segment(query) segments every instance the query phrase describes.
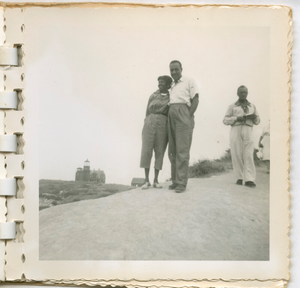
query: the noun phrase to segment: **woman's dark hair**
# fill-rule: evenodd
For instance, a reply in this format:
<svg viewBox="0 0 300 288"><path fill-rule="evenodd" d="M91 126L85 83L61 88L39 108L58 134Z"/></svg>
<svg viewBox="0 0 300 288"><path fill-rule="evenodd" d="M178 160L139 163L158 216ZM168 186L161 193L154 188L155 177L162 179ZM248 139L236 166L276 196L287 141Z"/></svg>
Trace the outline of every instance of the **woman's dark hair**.
<svg viewBox="0 0 300 288"><path fill-rule="evenodd" d="M159 81L160 80L164 80L167 86L171 87L171 84L173 81L171 77L166 75L162 75L164 76L159 76L157 80Z"/></svg>

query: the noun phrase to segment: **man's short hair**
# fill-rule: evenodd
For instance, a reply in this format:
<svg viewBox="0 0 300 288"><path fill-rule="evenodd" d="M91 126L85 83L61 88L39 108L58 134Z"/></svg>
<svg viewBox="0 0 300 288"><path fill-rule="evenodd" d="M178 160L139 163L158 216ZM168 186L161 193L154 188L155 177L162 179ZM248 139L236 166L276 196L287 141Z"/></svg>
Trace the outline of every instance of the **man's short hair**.
<svg viewBox="0 0 300 288"><path fill-rule="evenodd" d="M176 60L174 60L170 62L170 65L174 63L178 63L179 64L181 69L182 69L182 65L180 61Z"/></svg>
<svg viewBox="0 0 300 288"><path fill-rule="evenodd" d="M246 86L242 85L238 87L237 92L238 93L241 88L246 88L248 91L248 88Z"/></svg>

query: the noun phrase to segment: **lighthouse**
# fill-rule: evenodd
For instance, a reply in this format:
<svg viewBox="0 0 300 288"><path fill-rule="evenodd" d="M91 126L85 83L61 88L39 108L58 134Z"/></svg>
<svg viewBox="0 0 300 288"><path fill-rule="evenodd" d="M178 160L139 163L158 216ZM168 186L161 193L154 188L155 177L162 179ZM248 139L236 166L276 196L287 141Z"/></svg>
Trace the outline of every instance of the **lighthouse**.
<svg viewBox="0 0 300 288"><path fill-rule="evenodd" d="M101 183L105 183L106 178L105 175L104 171L100 170L101 169L95 170L96 169L90 170L90 161L87 159L84 163L84 164L83 168L79 167L76 172L75 177L75 181L89 181Z"/></svg>
<svg viewBox="0 0 300 288"><path fill-rule="evenodd" d="M83 181L89 181L90 179L90 163L88 159L84 162L83 173Z"/></svg>

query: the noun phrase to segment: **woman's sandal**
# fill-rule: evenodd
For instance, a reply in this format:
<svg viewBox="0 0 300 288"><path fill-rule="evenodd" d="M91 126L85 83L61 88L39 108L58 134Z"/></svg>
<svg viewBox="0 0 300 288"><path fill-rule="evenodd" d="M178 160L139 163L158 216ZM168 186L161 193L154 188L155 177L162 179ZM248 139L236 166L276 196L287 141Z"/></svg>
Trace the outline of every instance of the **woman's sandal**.
<svg viewBox="0 0 300 288"><path fill-rule="evenodd" d="M148 189L148 188L152 185L148 182L144 182L146 183L142 185L144 186L141 187L143 191L144 190Z"/></svg>
<svg viewBox="0 0 300 288"><path fill-rule="evenodd" d="M160 188L158 189L163 188L163 186L157 182L154 182L153 185L154 188Z"/></svg>

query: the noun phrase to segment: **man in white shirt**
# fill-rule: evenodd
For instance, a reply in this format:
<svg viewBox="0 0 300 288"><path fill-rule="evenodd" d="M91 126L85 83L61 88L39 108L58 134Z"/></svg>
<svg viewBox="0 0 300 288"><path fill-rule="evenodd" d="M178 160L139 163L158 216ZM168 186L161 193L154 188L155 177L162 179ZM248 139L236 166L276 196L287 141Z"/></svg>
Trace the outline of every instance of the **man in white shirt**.
<svg viewBox="0 0 300 288"><path fill-rule="evenodd" d="M231 125L230 138L230 149L234 173L237 180L236 185L243 185L243 180L245 185L251 188L256 187L255 180L256 176L256 172L253 155L254 149L254 144L252 138L252 134L253 126L260 124L260 118L255 105L247 100L248 90L244 85L237 88L237 94L239 98L237 101L229 106L222 122L226 125Z"/></svg>
<svg viewBox="0 0 300 288"><path fill-rule="evenodd" d="M169 187L170 190L174 190L178 193L184 192L186 188L188 180L188 172L190 153L190 149L192 141L192 136L194 125L194 112L196 111L199 101L199 92L193 80L182 76L182 66L180 62L175 60L170 63L170 73L174 81L170 90L170 106L168 120L169 151L168 152L171 165L171 178L173 183Z"/></svg>

